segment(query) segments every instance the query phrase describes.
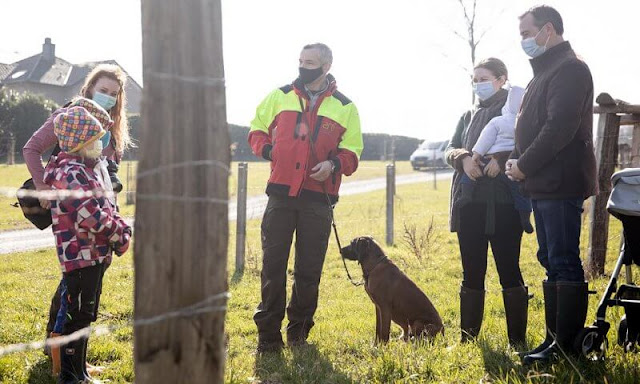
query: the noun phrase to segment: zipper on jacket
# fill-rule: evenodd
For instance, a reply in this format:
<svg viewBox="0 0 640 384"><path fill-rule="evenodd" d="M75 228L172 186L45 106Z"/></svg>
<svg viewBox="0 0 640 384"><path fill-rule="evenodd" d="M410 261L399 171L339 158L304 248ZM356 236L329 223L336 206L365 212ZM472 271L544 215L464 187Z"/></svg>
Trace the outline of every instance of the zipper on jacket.
<svg viewBox="0 0 640 384"><path fill-rule="evenodd" d="M308 130L314 129L309 136L309 141L307 145L307 164L309 164L312 151L311 148L311 141L315 142L318 134L315 128L316 124L316 120L311 120L313 116L317 116L317 112L320 106L324 100L327 96L327 90L318 99L313 109L314 110L309 110L309 100L305 97L306 103L301 100L303 99L299 94L298 96L302 114L307 113L307 117L306 121ZM305 165L305 169L301 183L295 196L299 198L307 177L307 166ZM323 184L327 181L326 180L320 183ZM315 153L316 158L318 153ZM317 131L319 132L319 126ZM319 158L316 160L320 161Z"/></svg>

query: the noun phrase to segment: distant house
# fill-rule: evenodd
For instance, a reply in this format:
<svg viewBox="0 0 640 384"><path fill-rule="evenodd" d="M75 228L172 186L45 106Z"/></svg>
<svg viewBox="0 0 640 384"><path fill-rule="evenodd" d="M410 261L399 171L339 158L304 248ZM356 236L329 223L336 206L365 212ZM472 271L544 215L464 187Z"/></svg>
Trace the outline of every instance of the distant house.
<svg viewBox="0 0 640 384"><path fill-rule="evenodd" d="M58 104L63 105L77 95L82 87L86 76L94 67L100 64L119 64L113 60L73 64L55 56L55 47L50 38L46 38L41 53L32 56L11 64L0 64L0 87L20 92L27 92L41 95L46 98L54 101ZM127 107L128 112L134 114L140 113L142 94L142 87L129 75L126 90L128 102Z"/></svg>

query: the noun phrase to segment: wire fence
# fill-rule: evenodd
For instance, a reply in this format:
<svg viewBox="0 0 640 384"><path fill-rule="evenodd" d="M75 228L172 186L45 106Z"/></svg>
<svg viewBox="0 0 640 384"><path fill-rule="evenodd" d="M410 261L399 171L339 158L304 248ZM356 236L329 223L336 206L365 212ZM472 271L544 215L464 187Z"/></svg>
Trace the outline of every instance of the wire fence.
<svg viewBox="0 0 640 384"><path fill-rule="evenodd" d="M340 209L351 213L345 216L350 219L337 218L337 224L346 234L366 228L372 229L378 233L393 237L395 220L400 220L405 223L414 221L419 222L435 218L441 225L445 225L449 215L449 211L434 211L426 209L417 212L405 209L401 197L395 193L396 182L395 167L389 164L387 176L384 183L366 191L387 190L386 197L377 202L365 201L357 199L340 201ZM146 326L177 318L191 318L207 313L226 310L226 302L229 297L229 292L222 292L211 296L198 303L147 318L129 320L122 324L89 326L70 335L44 341L38 340L22 343L0 346L0 356L62 345L92 335L100 336L110 334L120 329ZM224 171L235 178L237 191L245 188L249 197L264 196L264 186L247 188L248 174L234 170L223 164L209 161L198 161L161 167L141 173L137 173L137 165L131 161L124 164L124 194L135 195L136 181L150 175L191 166L205 166ZM249 253L249 266L257 270L259 266L259 249L246 239L260 239L260 220L247 221L245 216L243 228L230 226L230 235L243 243L243 247L236 247L236 268L243 268ZM217 204L228 204L235 201L231 199L226 199L198 197L170 196L162 194L138 194L137 199L167 200L189 202L207 202ZM89 196L111 196L101 191L92 191L79 193L71 191L22 192L26 196L51 198L75 198ZM243 201L237 201L236 207L240 215L243 206L245 214L252 211L260 213L264 210L264 205L248 207L246 197ZM15 196L18 191L14 188L0 187L0 195ZM609 236L609 241L620 240L619 233ZM361 167L361 169L380 171L380 167ZM237 236L241 232L245 232L245 237ZM262 199L262 204L266 204L266 199ZM392 209L390 216L389 205Z"/></svg>

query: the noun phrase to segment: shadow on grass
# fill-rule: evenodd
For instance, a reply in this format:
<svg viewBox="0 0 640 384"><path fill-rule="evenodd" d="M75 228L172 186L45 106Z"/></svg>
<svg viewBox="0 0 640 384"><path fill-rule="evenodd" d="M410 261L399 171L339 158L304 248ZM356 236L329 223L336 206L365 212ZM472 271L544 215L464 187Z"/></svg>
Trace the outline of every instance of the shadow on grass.
<svg viewBox="0 0 640 384"><path fill-rule="evenodd" d="M233 274L230 280L230 286L232 287L236 285L241 282L244 275L244 269L240 269L242 270L236 270Z"/></svg>
<svg viewBox="0 0 640 384"><path fill-rule="evenodd" d="M286 352L276 353L269 353L256 356L255 369L255 376L259 384L294 383L352 383L353 381L345 374L336 369L333 363L325 356L319 352L315 345L309 345L290 349Z"/></svg>
<svg viewBox="0 0 640 384"><path fill-rule="evenodd" d="M51 384L57 382L51 374L51 365L48 359L42 357L37 363L30 367L29 371L28 384Z"/></svg>
<svg viewBox="0 0 640 384"><path fill-rule="evenodd" d="M530 382L541 383L626 383L630 384L640 382L640 369L633 359L622 359L611 356L606 361L591 361L571 355L570 362L563 358L556 360L551 364L536 364L529 366L524 366L519 363L519 359L508 351L494 350L486 340L480 339L477 344L481 349L485 370L491 379L498 383L526 383Z"/></svg>
<svg viewBox="0 0 640 384"><path fill-rule="evenodd" d="M527 370L518 364L513 360L518 356L511 356L509 350L495 350L493 346L488 341L483 338L479 338L477 342L478 346L481 349L485 372L493 378L498 378L503 377L508 373L513 371L525 375Z"/></svg>

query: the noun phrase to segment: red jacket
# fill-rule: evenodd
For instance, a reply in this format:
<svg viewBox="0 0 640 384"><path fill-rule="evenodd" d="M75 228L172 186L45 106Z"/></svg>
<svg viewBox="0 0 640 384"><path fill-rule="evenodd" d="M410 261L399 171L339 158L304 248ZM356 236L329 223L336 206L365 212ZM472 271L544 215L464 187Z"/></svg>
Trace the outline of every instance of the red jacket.
<svg viewBox="0 0 640 384"><path fill-rule="evenodd" d="M326 201L324 190L328 193L333 204L337 201L342 174L349 176L357 169L359 158L363 148L363 142L357 108L346 96L336 90L335 79L329 74L329 87L318 98L313 110L309 110L310 99L302 84L298 81L271 92L257 108L256 115L252 122L248 140L254 154L271 161L271 175L268 182L267 195L276 194L294 197L302 197ZM311 170L317 164L327 160L332 161L335 167L333 174L322 183L310 178Z"/></svg>

